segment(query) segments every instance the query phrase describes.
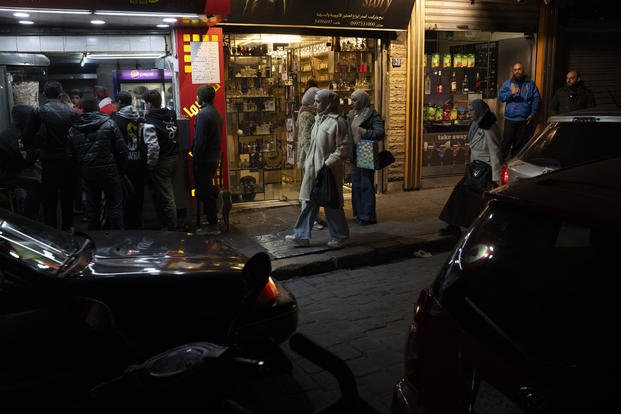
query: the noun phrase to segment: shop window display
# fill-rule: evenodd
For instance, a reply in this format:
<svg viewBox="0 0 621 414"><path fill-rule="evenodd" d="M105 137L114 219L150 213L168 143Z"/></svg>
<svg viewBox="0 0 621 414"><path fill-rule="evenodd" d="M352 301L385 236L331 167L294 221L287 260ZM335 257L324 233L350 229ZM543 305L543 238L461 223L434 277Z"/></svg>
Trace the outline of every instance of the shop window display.
<svg viewBox="0 0 621 414"><path fill-rule="evenodd" d="M230 34L225 39L225 64L227 147L229 163L230 188L235 202L297 199L302 175L296 166L297 151L296 118L305 86L309 79L314 79L322 89L332 89L340 95L343 113L350 109L349 95L356 89L365 89L373 97L375 93L373 84L374 54L368 39L264 35Z"/></svg>

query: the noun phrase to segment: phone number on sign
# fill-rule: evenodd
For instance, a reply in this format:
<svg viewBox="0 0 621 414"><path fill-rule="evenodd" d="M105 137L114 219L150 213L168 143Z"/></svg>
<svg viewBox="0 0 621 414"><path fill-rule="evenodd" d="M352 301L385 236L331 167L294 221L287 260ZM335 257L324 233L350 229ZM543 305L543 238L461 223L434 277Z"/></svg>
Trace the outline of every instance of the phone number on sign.
<svg viewBox="0 0 621 414"><path fill-rule="evenodd" d="M374 27L379 28L384 26L383 24L372 21L353 20L349 22L350 27L351 26L357 26Z"/></svg>

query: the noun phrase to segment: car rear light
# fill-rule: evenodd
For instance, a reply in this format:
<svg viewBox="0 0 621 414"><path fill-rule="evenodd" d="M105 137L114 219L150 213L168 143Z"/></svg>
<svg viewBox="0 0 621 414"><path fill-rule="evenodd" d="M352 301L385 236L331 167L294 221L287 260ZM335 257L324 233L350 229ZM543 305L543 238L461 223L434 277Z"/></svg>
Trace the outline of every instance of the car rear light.
<svg viewBox="0 0 621 414"><path fill-rule="evenodd" d="M259 296L258 295L257 302L260 304L270 304L274 302L279 295L279 291L274 281L269 276L268 280Z"/></svg>
<svg viewBox="0 0 621 414"><path fill-rule="evenodd" d="M414 318L413 318L415 323L420 322L426 310L426 306L428 302L429 298L429 294L427 289L423 289L420 294L415 307Z"/></svg>
<svg viewBox="0 0 621 414"><path fill-rule="evenodd" d="M508 166L505 164L503 164L500 169L499 178L500 176L500 185L504 185L508 184L509 179L508 172Z"/></svg>

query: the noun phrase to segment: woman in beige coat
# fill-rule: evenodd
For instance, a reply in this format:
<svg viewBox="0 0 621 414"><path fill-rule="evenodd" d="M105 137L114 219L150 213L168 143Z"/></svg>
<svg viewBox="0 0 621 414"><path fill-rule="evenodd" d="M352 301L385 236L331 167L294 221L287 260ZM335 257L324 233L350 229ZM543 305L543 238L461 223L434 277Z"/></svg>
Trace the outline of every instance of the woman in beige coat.
<svg viewBox="0 0 621 414"><path fill-rule="evenodd" d="M342 246L349 236L349 231L343 208L343 195L342 188L344 177L344 162L350 156L351 148L351 141L348 134L346 120L338 114L339 96L330 90L319 90L315 97L315 106L317 114L311 133L311 140L304 164L304 174L299 197L302 204L302 210L293 229L293 235L286 235L286 240L301 246L306 246L310 244L311 230L320 206L311 200L310 196L317 174L324 164L330 168L339 192L339 202L340 208L325 208L331 239L328 243L329 247L337 248Z"/></svg>

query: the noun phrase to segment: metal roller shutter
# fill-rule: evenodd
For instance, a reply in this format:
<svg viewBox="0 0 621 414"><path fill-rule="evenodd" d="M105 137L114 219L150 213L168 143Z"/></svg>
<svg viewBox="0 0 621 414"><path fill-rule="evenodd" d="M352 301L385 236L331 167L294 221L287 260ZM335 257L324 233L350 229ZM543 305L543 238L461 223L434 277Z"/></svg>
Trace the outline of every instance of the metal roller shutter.
<svg viewBox="0 0 621 414"><path fill-rule="evenodd" d="M537 1L526 1L519 3L515 0L474 0L474 4L467 0L451 0L447 1L431 0L425 0L425 30L477 30L501 32L537 33L539 7Z"/></svg>

